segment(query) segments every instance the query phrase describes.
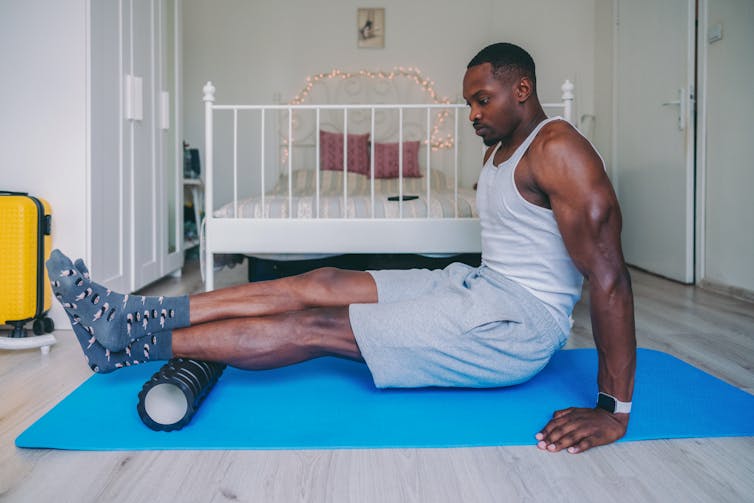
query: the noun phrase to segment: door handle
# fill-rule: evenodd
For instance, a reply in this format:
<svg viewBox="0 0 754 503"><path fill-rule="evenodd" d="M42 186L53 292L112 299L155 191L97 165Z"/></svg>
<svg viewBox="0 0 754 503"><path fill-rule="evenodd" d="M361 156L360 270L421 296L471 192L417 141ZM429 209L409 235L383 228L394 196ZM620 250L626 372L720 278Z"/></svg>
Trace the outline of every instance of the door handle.
<svg viewBox="0 0 754 503"><path fill-rule="evenodd" d="M679 106L678 117L678 129L681 131L685 130L686 126L687 105L686 96L686 92L684 88L679 88L678 93L679 99L674 101L670 101L662 103L662 106Z"/></svg>

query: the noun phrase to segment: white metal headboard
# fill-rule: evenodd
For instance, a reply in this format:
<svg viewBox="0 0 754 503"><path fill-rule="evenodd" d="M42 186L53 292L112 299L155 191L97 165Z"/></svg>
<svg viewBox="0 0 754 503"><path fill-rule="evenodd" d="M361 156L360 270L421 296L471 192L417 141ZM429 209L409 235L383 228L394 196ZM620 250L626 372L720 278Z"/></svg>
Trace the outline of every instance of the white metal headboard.
<svg viewBox="0 0 754 503"><path fill-rule="evenodd" d="M396 253L453 253L478 251L479 241L478 220L473 218L428 218L403 218L403 117L405 113L423 112L426 118L426 129L423 140L425 146L432 146L431 118L433 113L448 111L453 125L452 142L445 147L452 152L452 180L457 195L459 180L458 130L460 118L466 109L466 104L436 103L410 104L345 104L215 105L215 88L210 81L203 87L205 107L205 181L206 186L204 227L206 235L206 285L209 290L213 287L213 253L307 253L340 253L383 252L388 245L374 237L389 228L393 237L404 234L408 239L391 242L390 251ZM294 143L293 116L295 111L313 111L315 115L315 130L319 129L322 111L342 110L343 118L343 156L344 175L348 164L347 133L350 114L368 110L370 118L369 133L375 134L375 112L393 110L398 113L399 193L399 219L327 219L313 218L308 222L293 218L283 219L214 218L214 115L215 111L229 111L232 115L232 134L234 203L238 204L238 114L243 111L258 111L261 124L259 130L261 190L260 196L264 201L265 151L265 121L276 112L287 112L287 144ZM573 125L573 84L568 80L561 86L562 102L541 104L544 108L562 110L562 116ZM431 148L425 148L425 171L427 199L431 199ZM289 206L292 202L292 186L293 155L289 155L287 159ZM315 168L319 173L319 135L315 135ZM344 203L348 203L347 181L343 188ZM374 201L374 172L371 176L372 197ZM372 149L370 164L374 166L374 149ZM319 177L317 177L317 194L319 194ZM289 239L301 234L302 239Z"/></svg>
<svg viewBox="0 0 754 503"><path fill-rule="evenodd" d="M315 111L314 131L320 129L322 112L342 111L342 132L349 131L349 116L353 113L366 112L371 118L369 129L372 138L375 138L376 123L375 119L380 111L398 111L398 127L397 134L398 144L405 140L403 120L405 112L424 111L426 114L426 125L432 124L432 112L449 112L453 117L452 141L445 143L444 147L454 149L453 175L457 178L458 172L458 139L459 114L467 105L446 103L407 104L302 104L299 100L295 100L298 104L276 105L215 105L215 87L210 81L203 87L205 107L205 146L206 182L205 215L210 216L214 206L213 197L214 139L213 112L217 110L231 111L233 115L233 153L234 200L238 200L238 157L238 112L252 110L260 112L260 167L265 165L265 121L270 119L267 112L282 111L287 112L287 133L285 137L288 145L294 144L294 111ZM545 109L561 109L563 118L573 124L572 112L574 96L573 91L574 85L567 79L561 87L561 102L541 103ZM437 141L433 139L430 127L426 127L423 145L432 145ZM319 171L319 139L315 136L313 145L316 149L315 162ZM431 163L430 148L425 148L425 161L428 174ZM287 170L289 174L293 169L293 154L287 156ZM344 133L344 166L347 166L346 137ZM263 168L260 173L263 190L265 173ZM403 149L399 147L399 154L402 158ZM346 198L347 185L343 191ZM260 195L264 199L264 189Z"/></svg>

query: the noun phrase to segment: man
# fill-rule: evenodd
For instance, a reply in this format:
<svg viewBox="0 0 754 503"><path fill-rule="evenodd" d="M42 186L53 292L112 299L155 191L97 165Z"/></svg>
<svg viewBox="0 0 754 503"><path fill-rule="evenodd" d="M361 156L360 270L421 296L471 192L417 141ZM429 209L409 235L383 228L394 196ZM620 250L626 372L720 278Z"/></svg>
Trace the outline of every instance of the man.
<svg viewBox="0 0 754 503"><path fill-rule="evenodd" d="M482 267L453 264L442 270L382 271L359 272L327 268L280 280L248 284L187 297L164 298L120 295L92 282L83 261L73 262L56 250L47 264L55 295L63 304L92 369L101 373L144 361L182 357L222 362L245 369L269 369L327 355L365 361L378 387L453 386L504 386L523 382L539 372L566 341L570 329L569 318L581 291L583 274L588 280L593 331L599 354L599 406L593 409L573 408L557 412L536 438L540 449L575 453L619 439L626 432L636 362L631 282L620 250L620 209L601 160L589 142L562 119L547 119L537 98L534 62L524 50L512 44L495 44L482 50L469 64L462 86L475 130L488 147L478 185L478 206L482 227Z"/></svg>

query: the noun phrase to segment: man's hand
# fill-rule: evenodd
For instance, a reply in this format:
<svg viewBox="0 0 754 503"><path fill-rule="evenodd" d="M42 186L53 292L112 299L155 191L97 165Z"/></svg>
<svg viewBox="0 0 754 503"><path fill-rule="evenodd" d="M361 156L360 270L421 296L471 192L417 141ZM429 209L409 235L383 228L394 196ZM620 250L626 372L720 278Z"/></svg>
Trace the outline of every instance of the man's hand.
<svg viewBox="0 0 754 503"><path fill-rule="evenodd" d="M629 414L613 414L602 409L574 408L570 408L554 412L553 417L540 433L535 436L538 441L537 447L551 452L557 452L566 448L569 453L579 453L594 447L611 443L624 436L626 431L629 418Z"/></svg>

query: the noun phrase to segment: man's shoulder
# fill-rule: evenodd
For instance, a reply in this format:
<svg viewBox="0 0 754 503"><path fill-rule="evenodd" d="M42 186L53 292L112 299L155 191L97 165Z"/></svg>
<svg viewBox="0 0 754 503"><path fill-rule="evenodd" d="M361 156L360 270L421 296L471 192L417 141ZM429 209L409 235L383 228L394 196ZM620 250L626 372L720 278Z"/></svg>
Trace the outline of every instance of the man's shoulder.
<svg viewBox="0 0 754 503"><path fill-rule="evenodd" d="M591 149L591 145L586 139L575 127L565 120L555 120L544 125L537 136L532 143L531 147L543 154L553 153L562 149L581 149L588 145Z"/></svg>
<svg viewBox="0 0 754 503"><path fill-rule="evenodd" d="M586 160L588 165L595 163L601 166L602 162L599 155L588 139L579 132L575 127L565 120L554 120L543 126L539 133L530 146L530 158L535 166L551 166L557 164L583 166Z"/></svg>

